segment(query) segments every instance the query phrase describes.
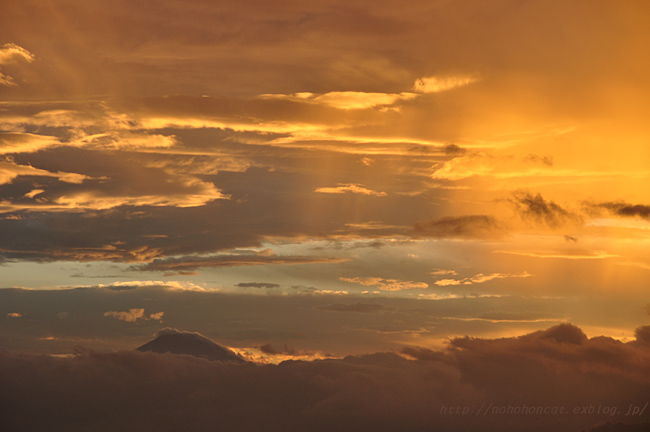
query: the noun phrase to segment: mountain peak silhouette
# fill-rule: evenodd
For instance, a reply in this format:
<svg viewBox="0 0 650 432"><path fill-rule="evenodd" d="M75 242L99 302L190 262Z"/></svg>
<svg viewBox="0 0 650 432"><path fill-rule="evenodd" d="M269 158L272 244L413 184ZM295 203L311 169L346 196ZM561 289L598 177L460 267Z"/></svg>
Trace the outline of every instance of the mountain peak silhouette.
<svg viewBox="0 0 650 432"><path fill-rule="evenodd" d="M245 363L246 361L229 349L217 344L199 333L181 331L171 328L166 328L156 333L155 339L137 348L138 351L145 352L184 354L206 359L212 361L228 362Z"/></svg>

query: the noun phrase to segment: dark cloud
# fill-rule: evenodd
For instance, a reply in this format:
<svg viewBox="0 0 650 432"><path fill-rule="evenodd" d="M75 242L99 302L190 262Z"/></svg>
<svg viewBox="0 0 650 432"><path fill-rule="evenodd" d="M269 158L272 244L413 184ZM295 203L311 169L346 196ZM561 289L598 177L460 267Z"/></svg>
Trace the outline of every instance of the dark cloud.
<svg viewBox="0 0 650 432"><path fill-rule="evenodd" d="M0 252L5 260L54 261L105 261L148 262L155 258L194 254L204 254L237 247L259 247L267 238L318 237L362 235L368 239L404 233L414 216L429 212L429 205L414 197L392 194L371 207L357 205L367 197L357 194L335 195L314 193L319 175L304 167L304 161L312 156L299 150L266 149L225 139L251 139L246 137L233 137L216 128L201 132L181 131L183 139L188 139L193 147L188 152L233 152L256 166L242 168L240 162L221 170L221 156L198 156L84 149L65 146L16 155L16 163L51 173L72 172L89 177L80 184L62 182L53 177L22 175L0 186L0 193L5 198L0 208ZM355 155L333 156L324 156L335 169L323 169L323 175L353 183L367 174L347 169L359 162ZM376 189L400 187L405 190L421 187L416 178L405 179L402 174L384 175ZM231 199L211 199L213 190L219 190ZM382 215L383 223L367 224L377 218L377 213ZM197 143L212 142L212 149L204 149ZM57 202L62 199L71 205L58 208ZM30 198L30 194L38 190L42 192Z"/></svg>
<svg viewBox="0 0 650 432"><path fill-rule="evenodd" d="M123 291L134 290L138 288L138 286L136 285L111 285L104 288L114 291Z"/></svg>
<svg viewBox="0 0 650 432"><path fill-rule="evenodd" d="M136 271L185 271L208 267L225 267L255 265L280 264L289 265L319 263L336 263L345 261L345 259L330 257L275 255L269 251L258 252L247 254L230 254L199 256L192 256L165 258L156 258L150 263L132 266L128 269Z"/></svg>
<svg viewBox="0 0 650 432"><path fill-rule="evenodd" d="M501 238L505 236L507 232L506 228L492 216L486 215L468 215L464 216L449 216L434 220L423 222L416 222L414 225L414 231L416 235L440 238L458 238L481 239L490 239Z"/></svg>
<svg viewBox="0 0 650 432"><path fill-rule="evenodd" d="M549 166L553 166L553 157L548 155L544 156L539 155L535 154L529 154L523 159L528 162L537 163Z"/></svg>
<svg viewBox="0 0 650 432"><path fill-rule="evenodd" d="M289 346L286 344L283 345L282 348L276 348L270 344L265 344L260 346L261 351L266 354L275 355L280 354L293 356L297 354L294 348Z"/></svg>
<svg viewBox="0 0 650 432"><path fill-rule="evenodd" d="M4 348L13 352L68 354L78 345L101 351L134 348L150 340L152 334L164 326L192 330L230 347L250 348L269 343L274 345L286 343L307 352L321 352L342 355L400 348L405 338L413 343L412 337L442 340L450 334L483 334L494 327L504 331L518 331L522 328L533 330L545 327L547 322L534 322L540 318L560 319L564 316L575 315L575 311L568 312L566 304L557 299L522 298L517 296L452 298L434 300L363 295L337 295L322 288L299 286L278 295L258 295L210 291L187 282L167 281L144 281L116 282L114 285L138 286L137 289L117 291L101 287L43 290L0 289L0 317L17 312L30 319L0 319L0 339ZM103 316L108 311L128 311L133 308L146 310L146 316L164 310L164 325L158 321L138 319L136 324ZM336 312L321 307L342 304L347 308L359 309L354 303L382 305L382 309L372 313ZM489 323L467 320L476 317L517 320L511 324L507 322ZM632 306L627 303L616 309L618 317ZM635 326L634 315L623 324L616 320L615 325ZM604 307L601 302L592 307Z"/></svg>
<svg viewBox="0 0 650 432"><path fill-rule="evenodd" d="M587 205L593 208L606 210L612 214L623 217L639 217L645 219L650 218L650 206L639 204L630 204L623 202L605 202L601 203L588 203Z"/></svg>
<svg viewBox="0 0 650 432"><path fill-rule="evenodd" d="M167 277L179 275L180 276L191 276L198 275L198 272L192 271L179 271L175 272L167 272L163 274Z"/></svg>
<svg viewBox="0 0 650 432"><path fill-rule="evenodd" d="M589 428L583 429L579 432L645 432L650 430L650 423L645 423L629 424L617 422L608 421L598 425Z"/></svg>
<svg viewBox="0 0 650 432"><path fill-rule="evenodd" d="M568 343L577 345L581 345L588 340L587 336L578 327L568 324L561 324L547 330L536 333L541 339L551 339L559 343Z"/></svg>
<svg viewBox="0 0 650 432"><path fill-rule="evenodd" d="M403 347L400 351L400 353L417 360L428 361L444 361L445 357L444 353L430 349L422 347L416 347L409 346Z"/></svg>
<svg viewBox="0 0 650 432"><path fill-rule="evenodd" d="M355 303L339 303L323 305L317 308L328 311L341 312L370 313L389 310L391 309L379 304L367 303L362 303L359 302Z"/></svg>
<svg viewBox="0 0 650 432"><path fill-rule="evenodd" d="M551 200L547 200L539 193L535 195L527 191L518 191L513 193L509 201L514 207L517 213L525 220L531 220L537 223L546 225L552 228L558 227L568 222L575 222L579 220L579 216L565 209Z"/></svg>
<svg viewBox="0 0 650 432"><path fill-rule="evenodd" d="M635 332L635 336L637 343L647 344L650 348L650 326L643 326L638 328L637 328Z"/></svg>
<svg viewBox="0 0 650 432"><path fill-rule="evenodd" d="M409 153L410 152L418 154L427 154L431 153L435 151L435 149L429 146L413 146L408 149Z"/></svg>
<svg viewBox="0 0 650 432"><path fill-rule="evenodd" d="M403 91L403 80L414 81L418 72L463 70L520 73L534 69L557 87L549 86L549 98L565 98L565 105L571 106L607 79L628 77L602 61L609 58L623 70L644 70L645 64L616 47L647 43L644 31L647 18L630 19L631 12L643 8L642 2L628 5L599 4L587 18L580 10L558 1L529 3L524 7L514 0L463 7L442 2L431 3L414 0L410 8L398 8L388 2L378 5L359 0L342 8L335 2L283 2L271 8L257 1L228 4L199 2L188 8L176 1L168 0L158 14L152 15L147 4L137 5L124 1L92 0L82 6L53 4L44 7L36 0L7 5L4 11L6 19L1 34L2 40L15 40L39 57L21 75L32 85L25 89L29 94L63 95L126 94L209 94L213 92L256 94L267 92L325 91L334 88L371 90L384 87ZM569 93L563 84L567 76L574 78ZM6 95L17 97L17 91L7 87ZM46 36L59 33L56 43ZM599 32L594 32L595 23L600 23ZM579 1L579 5L590 6L590 2ZM76 31L59 32L62 27ZM619 31L624 24L629 32ZM561 64L564 73L556 74ZM348 67L354 59L355 68Z"/></svg>
<svg viewBox="0 0 650 432"><path fill-rule="evenodd" d="M203 205L213 200L229 198L219 192L212 183L206 182L181 170L170 170L153 161L148 157L126 156L122 152L64 147L44 150L38 154L22 153L15 156L16 164L29 165L40 168L42 173L24 175L7 184L0 186L0 192L7 199L5 204L10 210L12 203L16 212L24 208L47 211L101 210L123 206L137 207L144 206L167 206L194 207ZM81 179L73 181L59 181L49 173L72 173ZM38 184L42 192L32 197L27 194L34 189L34 184ZM132 136L127 142L137 139ZM151 139L143 135L142 140Z"/></svg>
<svg viewBox="0 0 650 432"><path fill-rule="evenodd" d="M121 275L89 275L82 273L76 273L69 276L70 278L99 279L111 279L130 278L129 276ZM113 288L119 289L121 287L110 287Z"/></svg>
<svg viewBox="0 0 650 432"><path fill-rule="evenodd" d="M248 288L260 288L269 289L281 287L279 286L281 285L273 283L255 282L249 282L247 283L240 283L236 284L237 287Z"/></svg>
<svg viewBox="0 0 650 432"><path fill-rule="evenodd" d="M275 366L213 362L183 355L146 353L136 351L105 353L81 350L71 358L0 354L0 380L4 405L3 426L27 431L104 430L116 429L127 431L182 430L189 431L209 430L336 431L418 431L432 428L444 432L462 430L555 432L641 430L640 425L624 427L621 422L630 423L631 419L625 416L630 406L642 408L648 400L650 349L605 338L575 338L582 330L565 325L515 338L490 339L464 338L452 340L448 348L438 351L415 349L404 350L415 360L408 360L394 353L380 353L316 361L287 361ZM650 416L647 412L633 420L645 426ZM293 351L266 346L268 352ZM523 410L540 410L539 414L521 414Z"/></svg>
<svg viewBox="0 0 650 432"><path fill-rule="evenodd" d="M577 237L569 235L564 235L564 238L566 242L571 243L577 243L578 239Z"/></svg>
<svg viewBox="0 0 650 432"><path fill-rule="evenodd" d="M467 150L461 147L454 143L446 144L443 148L443 152L448 155L460 155L465 154Z"/></svg>

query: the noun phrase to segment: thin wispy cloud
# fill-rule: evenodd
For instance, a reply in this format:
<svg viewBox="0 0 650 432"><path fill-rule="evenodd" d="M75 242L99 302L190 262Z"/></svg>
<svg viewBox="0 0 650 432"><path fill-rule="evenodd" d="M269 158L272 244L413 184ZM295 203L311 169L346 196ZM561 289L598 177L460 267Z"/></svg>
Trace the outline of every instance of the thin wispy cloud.
<svg viewBox="0 0 650 432"><path fill-rule="evenodd" d="M321 187L316 189L315 192L329 194L342 194L347 192L356 194L376 196L386 196L388 193L381 191L376 191L369 189L365 188L358 184L339 184L339 186L333 187Z"/></svg>

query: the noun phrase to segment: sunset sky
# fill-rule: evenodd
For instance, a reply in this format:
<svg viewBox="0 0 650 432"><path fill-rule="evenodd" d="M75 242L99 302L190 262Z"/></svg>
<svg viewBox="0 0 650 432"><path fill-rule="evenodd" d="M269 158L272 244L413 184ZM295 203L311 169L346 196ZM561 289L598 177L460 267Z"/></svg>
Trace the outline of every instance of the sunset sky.
<svg viewBox="0 0 650 432"><path fill-rule="evenodd" d="M569 322L588 337L607 336L632 349L643 333L634 330L650 324L650 125L650 4L645 1L492 0L488 1L242 0L238 1L178 0L0 0L0 289L0 348L6 353L69 355L81 347L102 352L136 349L164 327L200 333L258 362L273 363L292 358L308 360L404 350L406 346L440 350L461 336L488 339L517 337Z"/></svg>

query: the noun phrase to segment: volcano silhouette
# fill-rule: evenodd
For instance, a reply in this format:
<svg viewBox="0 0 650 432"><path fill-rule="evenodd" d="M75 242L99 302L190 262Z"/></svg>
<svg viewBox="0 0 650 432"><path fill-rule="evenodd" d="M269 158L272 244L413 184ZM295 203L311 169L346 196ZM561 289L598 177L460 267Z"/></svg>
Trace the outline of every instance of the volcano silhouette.
<svg viewBox="0 0 650 432"><path fill-rule="evenodd" d="M246 363L245 360L230 350L213 342L209 339L197 333L185 332L169 328L165 328L157 333L155 339L137 348L138 351L145 352L181 354L189 355L213 361L227 362Z"/></svg>

